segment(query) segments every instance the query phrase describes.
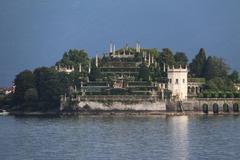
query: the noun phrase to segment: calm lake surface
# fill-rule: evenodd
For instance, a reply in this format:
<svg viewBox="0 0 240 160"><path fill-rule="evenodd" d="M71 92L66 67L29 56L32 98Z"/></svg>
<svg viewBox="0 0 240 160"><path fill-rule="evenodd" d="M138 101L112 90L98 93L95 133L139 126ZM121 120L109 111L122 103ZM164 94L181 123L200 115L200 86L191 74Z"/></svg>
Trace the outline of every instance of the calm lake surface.
<svg viewBox="0 0 240 160"><path fill-rule="evenodd" d="M196 159L231 159L235 160L240 159L240 116L209 116L204 115L200 116L176 116L170 117L162 116L122 117L109 117L93 116L50 118L0 116L0 159L3 160L64 160L83 160L87 159L92 160L148 160L169 159L173 160Z"/></svg>

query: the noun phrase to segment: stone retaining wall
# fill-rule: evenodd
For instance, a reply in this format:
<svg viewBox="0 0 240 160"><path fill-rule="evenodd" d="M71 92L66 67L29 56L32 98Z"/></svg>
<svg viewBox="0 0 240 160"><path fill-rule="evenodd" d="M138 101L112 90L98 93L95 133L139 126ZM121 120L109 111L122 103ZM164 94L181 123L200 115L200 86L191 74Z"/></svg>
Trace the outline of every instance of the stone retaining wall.
<svg viewBox="0 0 240 160"><path fill-rule="evenodd" d="M80 110L86 108L92 110L131 110L148 111L166 111L166 103L165 101L149 102L143 102L139 103L127 104L119 102L114 102L110 104L106 104L98 102L90 101L81 101L83 102L79 102L74 105L71 105L71 107L75 110ZM61 106L61 110L62 110L70 105L62 103Z"/></svg>
<svg viewBox="0 0 240 160"><path fill-rule="evenodd" d="M198 98L200 99L189 99L188 101L184 101L182 104L185 111L198 111L202 112L203 110L203 105L206 104L208 105L208 111L213 112L213 105L216 104L218 105L218 110L219 112L223 112L223 105L226 104L228 105L229 112L233 112L233 104L238 104L240 107L240 99L219 99L211 98L207 99L203 98ZM177 103L175 107L178 108L178 107Z"/></svg>

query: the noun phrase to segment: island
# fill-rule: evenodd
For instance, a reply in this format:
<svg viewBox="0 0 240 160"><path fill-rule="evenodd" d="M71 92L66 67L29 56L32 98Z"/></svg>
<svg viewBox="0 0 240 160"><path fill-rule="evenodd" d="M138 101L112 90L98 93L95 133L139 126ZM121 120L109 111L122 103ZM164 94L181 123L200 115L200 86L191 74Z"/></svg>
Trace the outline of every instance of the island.
<svg viewBox="0 0 240 160"><path fill-rule="evenodd" d="M116 49L115 44L111 42L109 46L109 51L101 54L97 53L95 57L90 57L84 50L72 49L64 53L63 57L54 65L50 67L40 67L33 70L26 70L16 75L14 82L14 90L8 94L0 97L0 104L1 108L9 111L14 114L21 113L31 113L76 114L108 112L114 113L121 112L145 113L150 112L155 114L196 112L201 113L238 113L240 101L240 82L237 70L230 70L228 65L221 58L214 56L207 56L203 48L200 49L198 53L189 64L188 58L184 52L179 52L173 53L169 48L165 48L160 51L155 48L141 48L139 41L134 47L129 47L127 43L123 48Z"/></svg>

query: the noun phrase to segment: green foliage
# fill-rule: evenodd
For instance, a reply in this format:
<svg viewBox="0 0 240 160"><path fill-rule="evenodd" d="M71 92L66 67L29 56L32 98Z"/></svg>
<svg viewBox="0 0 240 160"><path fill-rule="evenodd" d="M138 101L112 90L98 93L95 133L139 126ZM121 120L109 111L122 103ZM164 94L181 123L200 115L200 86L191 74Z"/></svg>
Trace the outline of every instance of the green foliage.
<svg viewBox="0 0 240 160"><path fill-rule="evenodd" d="M177 52L174 56L175 62L175 66L179 67L181 65L183 67L185 67L187 65L188 61L188 59L185 53L181 52Z"/></svg>
<svg viewBox="0 0 240 160"><path fill-rule="evenodd" d="M235 70L229 75L229 79L233 81L232 82L236 83L239 82L239 73Z"/></svg>
<svg viewBox="0 0 240 160"><path fill-rule="evenodd" d="M206 79L204 78L188 78L188 82L202 83L206 84L204 83L206 83Z"/></svg>
<svg viewBox="0 0 240 160"><path fill-rule="evenodd" d="M83 75L83 73L75 72L71 72L70 74L60 73L58 73L58 76L61 82L63 82L63 84L71 86L75 86L76 85L78 87L82 86L81 85L81 79L78 77L83 76L84 76L84 77L88 75L86 74Z"/></svg>
<svg viewBox="0 0 240 160"><path fill-rule="evenodd" d="M14 82L15 82L16 88L16 90L14 96L14 103L15 101L17 105L20 105L25 102L25 98L24 96L26 91L31 88L35 88L35 80L34 76L32 72L28 70L26 70L22 72L17 75Z"/></svg>
<svg viewBox="0 0 240 160"><path fill-rule="evenodd" d="M138 78L139 80L148 81L149 81L150 74L150 70L149 69L145 64L141 64L140 66Z"/></svg>
<svg viewBox="0 0 240 160"><path fill-rule="evenodd" d="M233 95L234 93L234 98L240 98L240 92L234 92Z"/></svg>
<svg viewBox="0 0 240 160"><path fill-rule="evenodd" d="M206 63L204 74L205 78L208 80L218 77L222 78L226 78L227 76L228 71L228 67L223 60L223 59L213 56L214 57L210 56L209 56Z"/></svg>
<svg viewBox="0 0 240 160"><path fill-rule="evenodd" d="M31 88L29 89L25 92L24 97L25 101L29 101L34 102L38 100L38 93L36 89L37 88Z"/></svg>
<svg viewBox="0 0 240 160"><path fill-rule="evenodd" d="M65 67L69 65L75 66L73 67L77 70L79 67L80 62L82 66L82 70L84 71L88 71L87 70L89 62L88 54L83 50L71 49L69 51L64 53L63 57L60 61L55 64L58 65Z"/></svg>
<svg viewBox="0 0 240 160"><path fill-rule="evenodd" d="M170 99L172 95L172 92L170 90L166 89L164 91L164 98L166 99Z"/></svg>
<svg viewBox="0 0 240 160"><path fill-rule="evenodd" d="M103 76L99 68L95 66L95 58L92 58L91 62L91 71L89 74L88 71L89 59L87 53L83 50L78 50L74 49L64 53L63 58L56 64L63 67L70 66L74 66L75 70L78 70L80 62L82 66L82 73L77 72L73 72L69 74L57 72L54 68L41 67L36 69L32 72L27 70L20 73L15 77L16 92L0 99L0 105L11 105L20 106L20 110L33 111L41 111L58 110L60 103L60 95L69 94L69 88L75 86L80 87L82 81L86 81L87 77L91 81L100 82L97 80L105 80L111 84L115 79L115 73L110 73ZM213 57L210 56L206 61L206 55L204 49L200 49L199 53L195 57L190 65L190 72L193 77L204 77L199 79L197 78L189 79L189 81L204 83L206 82L206 91L199 95L204 98L240 98L240 93L235 91L233 83L239 82L239 76L237 71L234 71L228 76L228 67L221 58ZM136 53L135 49L129 48L135 55L133 58L119 58L109 59L103 55L103 59L99 59L99 66L105 65L109 65L109 66L118 64L120 69L129 67L127 70L132 67L131 71L138 72L133 74L133 78L132 81L137 80L141 80L133 83L140 83L144 82L151 83L151 81L167 82L167 76L165 72L163 72L163 64L170 67L174 65L178 66L182 65L182 67L188 63L188 59L185 53L177 52L174 56L171 50L166 48L160 53L155 49L141 49L151 54L151 56L157 57L158 67L152 64L149 68L145 64L141 64L137 69L133 68L142 61L142 54ZM130 90L115 89L110 91L113 94L130 94L134 91ZM171 91L165 89L165 98L171 98ZM109 94L106 90L102 90L102 91L94 94ZM147 88L135 88L135 90L147 91ZM113 68L109 70L117 72ZM95 93L90 92L86 94L93 94ZM138 94L144 94L146 93L140 92Z"/></svg>
<svg viewBox="0 0 240 160"><path fill-rule="evenodd" d="M103 77L100 71L101 70L94 65L96 64L93 64L91 70L90 74L89 75L89 80L92 81L96 81L97 79L101 79Z"/></svg>
<svg viewBox="0 0 240 160"><path fill-rule="evenodd" d="M203 98L211 98L211 93L208 91L204 91L203 94Z"/></svg>
<svg viewBox="0 0 240 160"><path fill-rule="evenodd" d="M101 60L101 65L106 65L108 61L108 59L105 54L104 54Z"/></svg>
<svg viewBox="0 0 240 160"><path fill-rule="evenodd" d="M223 78L217 77L212 79L208 81L207 80L206 88L211 91L234 91L234 86L232 82L227 78Z"/></svg>
<svg viewBox="0 0 240 160"><path fill-rule="evenodd" d="M161 66L162 69L164 62L166 65L167 66L172 66L176 63L175 62L174 56L171 50L167 48L166 48L159 54L158 61L158 62Z"/></svg>
<svg viewBox="0 0 240 160"><path fill-rule="evenodd" d="M152 80L154 81L158 81L158 82L162 81L162 79L164 76L164 72L162 71L158 68L154 68L154 70L152 76Z"/></svg>
<svg viewBox="0 0 240 160"><path fill-rule="evenodd" d="M34 73L36 80L36 87L38 92L40 105L39 108L45 110L58 109L58 108L60 104L60 95L62 95L68 92L69 82L68 76L64 76L63 74L59 73L52 69L44 67L40 68L37 68L34 72ZM44 106L43 106L40 104L44 104Z"/></svg>
<svg viewBox="0 0 240 160"><path fill-rule="evenodd" d="M9 110L14 104L13 98L13 94L12 93L5 96L0 96L0 108L2 109Z"/></svg>
<svg viewBox="0 0 240 160"><path fill-rule="evenodd" d="M195 77L203 77L204 73L204 67L206 63L206 56L205 51L202 47L199 52L192 61L189 66L190 66L190 74L194 76Z"/></svg>
<svg viewBox="0 0 240 160"><path fill-rule="evenodd" d="M151 48L153 49L148 49L147 52L151 54L151 56L157 57L158 53L158 50L155 48Z"/></svg>

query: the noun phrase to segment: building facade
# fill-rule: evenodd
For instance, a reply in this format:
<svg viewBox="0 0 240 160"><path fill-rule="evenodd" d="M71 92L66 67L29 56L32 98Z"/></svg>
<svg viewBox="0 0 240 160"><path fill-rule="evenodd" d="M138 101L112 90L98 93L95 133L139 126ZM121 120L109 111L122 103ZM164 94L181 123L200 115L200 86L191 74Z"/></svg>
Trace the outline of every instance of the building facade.
<svg viewBox="0 0 240 160"><path fill-rule="evenodd" d="M180 100L187 100L188 94L188 71L187 67L183 68L180 65L180 68L174 68L174 65L172 68L168 68L167 74L168 78L168 91L169 89L172 93L172 97L175 99Z"/></svg>

